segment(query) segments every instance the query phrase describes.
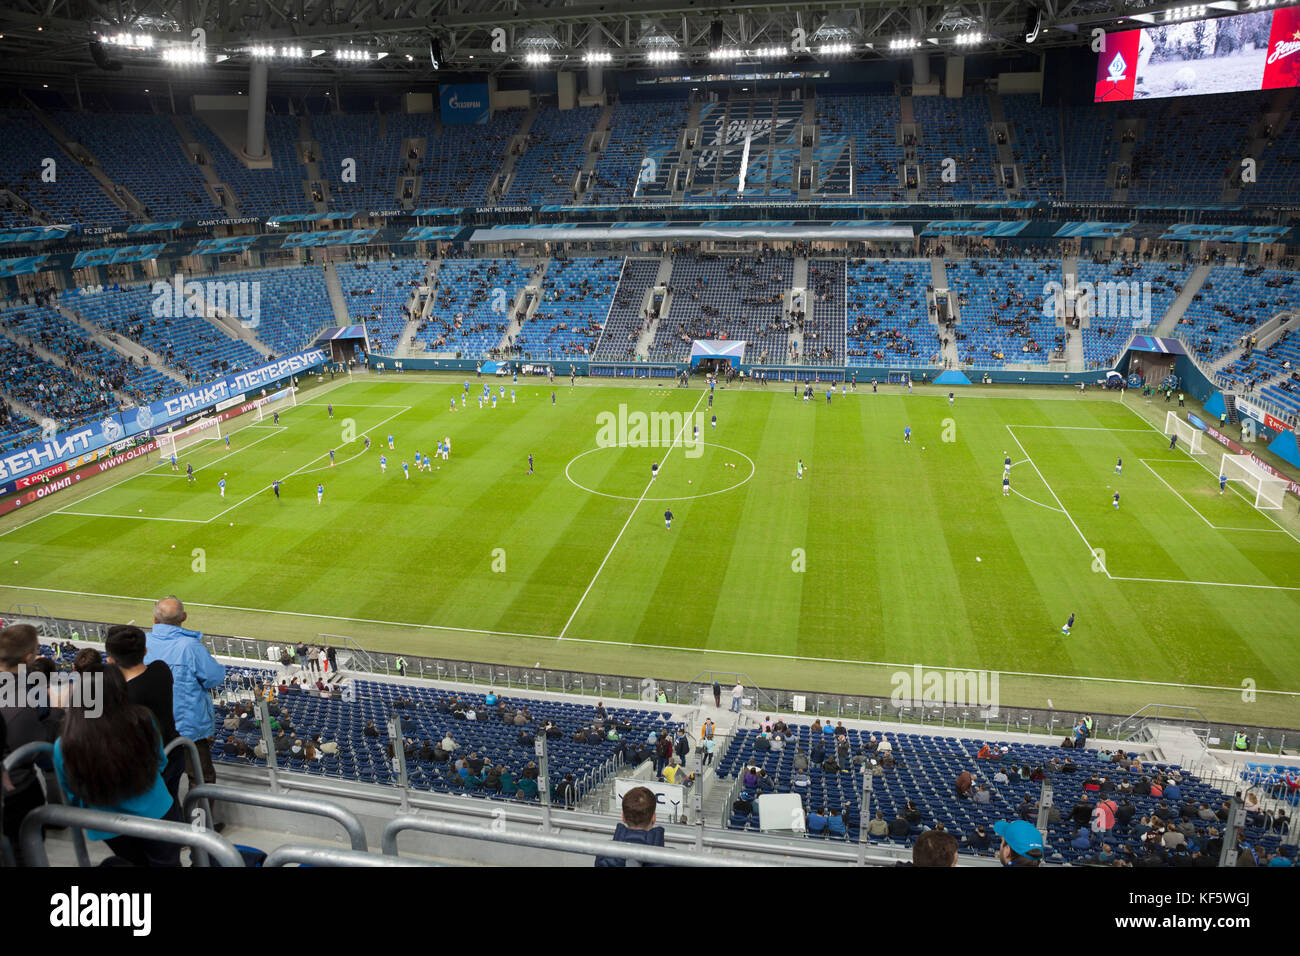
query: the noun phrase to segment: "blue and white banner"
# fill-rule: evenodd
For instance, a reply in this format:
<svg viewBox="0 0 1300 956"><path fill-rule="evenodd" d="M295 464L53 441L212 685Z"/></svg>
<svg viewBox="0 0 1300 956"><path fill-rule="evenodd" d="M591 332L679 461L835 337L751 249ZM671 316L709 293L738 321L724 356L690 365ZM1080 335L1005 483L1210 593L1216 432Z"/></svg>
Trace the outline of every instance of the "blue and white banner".
<svg viewBox="0 0 1300 956"><path fill-rule="evenodd" d="M485 83L477 84L456 84L440 86L440 112L441 122L445 125L471 125L486 124L489 118L490 110L489 85Z"/></svg>
<svg viewBox="0 0 1300 956"><path fill-rule="evenodd" d="M152 430L165 430L165 426L195 412L210 408L233 396L258 390L288 376L302 373L327 361L327 353L321 349L310 349L254 369L231 375L212 383L190 389L152 404L112 414L100 422L57 434L35 445L0 456L0 482L22 478L32 473Z"/></svg>

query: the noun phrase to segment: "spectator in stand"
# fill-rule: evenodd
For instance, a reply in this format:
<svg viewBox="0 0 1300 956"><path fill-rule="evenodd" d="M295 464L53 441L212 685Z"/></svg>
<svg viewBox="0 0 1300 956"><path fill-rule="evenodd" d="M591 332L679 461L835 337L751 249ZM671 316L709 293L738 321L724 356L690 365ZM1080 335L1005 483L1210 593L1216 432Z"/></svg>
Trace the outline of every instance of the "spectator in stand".
<svg viewBox="0 0 1300 956"><path fill-rule="evenodd" d="M168 597L156 602L154 609L154 626L148 634L145 664L160 660L171 669L173 681L173 707L176 732L194 741L199 753L203 782L215 783L216 777L210 752L215 726L215 715L209 691L221 686L225 679L225 666L216 661L201 641L202 633L180 627L188 617L179 598ZM198 784L191 772L191 785Z"/></svg>
<svg viewBox="0 0 1300 956"><path fill-rule="evenodd" d="M948 868L957 866L958 841L951 833L937 829L933 829L920 834L913 846L913 865L919 867L937 867Z"/></svg>
<svg viewBox="0 0 1300 956"><path fill-rule="evenodd" d="M29 742L52 743L58 735L64 712L58 708L22 706L12 705L0 706L0 726L6 730L0 743L0 760ZM0 784L4 788L3 831L21 865L22 861L18 836L21 822L28 812L45 803L44 792L38 777L41 772L38 765L29 763L4 774ZM39 652L39 637L35 628L26 624L13 624L0 631L0 672L11 675L7 680L16 680L20 667L31 667Z"/></svg>
<svg viewBox="0 0 1300 956"><path fill-rule="evenodd" d="M1042 835L1033 824L1023 820L1011 821L999 820L994 825L994 832L1003 840L996 856L1004 866L1040 867L1044 853L1044 846Z"/></svg>
<svg viewBox="0 0 1300 956"><path fill-rule="evenodd" d="M613 838L615 842L645 846L664 847L664 829L656 825L657 798L653 791L645 787L634 787L626 793L622 802L622 820L617 826ZM597 857L594 865L598 867L650 866L661 864L644 863L619 857Z"/></svg>
<svg viewBox="0 0 1300 956"><path fill-rule="evenodd" d="M54 748L54 768L70 805L103 810L113 813L181 822L180 810L161 775L165 762L161 733L148 708L130 702L121 669L111 664L85 674L102 675L100 693L93 710L74 700L67 710L62 733ZM88 840L105 840L115 855L137 866L180 867L180 846L144 838L121 835L106 831L86 830Z"/></svg>
<svg viewBox="0 0 1300 956"><path fill-rule="evenodd" d="M174 723L173 676L167 665L158 660L145 665L144 658L147 652L147 639L144 631L132 625L117 625L109 629L105 637L105 647L109 663L117 665L127 683L127 695L132 703L146 707L152 713L162 735L164 747L178 736ZM178 746L169 755L163 770L163 777L172 796L177 798L180 777L185 768L186 756L185 748Z"/></svg>

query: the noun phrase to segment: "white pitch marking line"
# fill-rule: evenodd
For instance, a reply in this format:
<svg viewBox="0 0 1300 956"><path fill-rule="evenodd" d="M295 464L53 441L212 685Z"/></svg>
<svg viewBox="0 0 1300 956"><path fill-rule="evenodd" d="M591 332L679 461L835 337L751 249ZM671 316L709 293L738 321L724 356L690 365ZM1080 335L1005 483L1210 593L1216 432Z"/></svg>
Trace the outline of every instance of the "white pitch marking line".
<svg viewBox="0 0 1300 956"><path fill-rule="evenodd" d="M1091 555L1095 558L1097 553L1070 514L1065 509L1059 498L1046 480L1041 471L1015 434L1013 426L1007 425L1009 433L1036 472L1062 512L1083 540ZM1103 572L1110 578L1110 571L1103 567Z"/></svg>
<svg viewBox="0 0 1300 956"><path fill-rule="evenodd" d="M233 606L187 601L187 606L281 616L308 618L425 630L455 631L493 636L526 638L553 641L555 636L357 618L301 612ZM693 654L710 653L790 661L911 669L915 664L798 656L738 650L705 650L700 648L583 638L569 638L570 642L619 647L633 647ZM1103 683L1240 692L1240 686L1204 685L1134 679L1027 672L999 671L1001 675ZM61 594L138 602L152 606L157 599L70 590L0 584L0 588L42 593ZM1287 691L1256 689L1256 693L1300 698L1300 691ZM980 669L950 665L930 668L923 665L923 669L950 671L969 671ZM1200 583L1196 582L1171 581L1170 583ZM1143 581L1147 579L1118 579Z"/></svg>
<svg viewBox="0 0 1300 956"><path fill-rule="evenodd" d="M1022 494L1014 488L1011 488L1012 493L1031 503L1035 504L1050 511L1063 514L1066 513L1059 509L1039 502Z"/></svg>
<svg viewBox="0 0 1300 956"><path fill-rule="evenodd" d="M1126 403L1121 395L1120 402L1129 412L1147 424L1148 428L1163 436L1163 432ZM1300 537L1280 523L1266 511L1259 512L1299 543ZM1188 452L1183 451L1189 460L1197 462L1217 480L1217 474L1203 462L1192 456ZM1234 485L1232 489L1236 494L1249 504L1253 505L1248 498L1239 491ZM1223 452L1227 453L1227 449L1223 448Z"/></svg>
<svg viewBox="0 0 1300 956"><path fill-rule="evenodd" d="M75 516L105 518L118 518L134 520L160 521L201 524L208 523L204 520L196 519L172 518L167 517L143 515L127 515L92 513L65 510L61 510L50 514L62 514Z"/></svg>
<svg viewBox="0 0 1300 956"><path fill-rule="evenodd" d="M652 477L636 502L627 519L588 585L571 615L558 636L562 640L620 540L647 496L656 478ZM660 464L660 471L680 440L688 424L693 424L696 410L706 394L702 391L691 411L685 418L682 425Z"/></svg>
<svg viewBox="0 0 1300 956"><path fill-rule="evenodd" d="M1223 531L1248 531L1264 533L1281 533L1281 529L1271 528L1249 528L1227 527L1215 525L1150 466L1147 459L1140 458L1139 461L1163 484L1206 523L1211 529ZM1156 461L1173 462L1182 463L1177 459L1152 459Z"/></svg>

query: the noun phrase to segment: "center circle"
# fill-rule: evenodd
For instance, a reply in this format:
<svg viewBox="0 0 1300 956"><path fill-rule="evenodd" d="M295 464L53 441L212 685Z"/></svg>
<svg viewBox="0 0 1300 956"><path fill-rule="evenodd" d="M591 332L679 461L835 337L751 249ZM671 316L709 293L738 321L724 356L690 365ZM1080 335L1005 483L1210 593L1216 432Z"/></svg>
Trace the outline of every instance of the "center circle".
<svg viewBox="0 0 1300 956"><path fill-rule="evenodd" d="M701 441L699 445L711 447L735 454L744 459L749 465L749 474L725 488L694 495L681 495L665 497L656 497L648 495L629 495L608 493L586 486L573 477L570 469L578 461L597 452L614 449L623 450L630 447L643 447L641 446L617 445L599 446L580 453L572 458L565 466L565 476L574 486L591 494L614 499L634 501L664 502L693 500L717 495L735 490L750 481L756 472L756 466L750 457L736 449L711 442Z"/></svg>

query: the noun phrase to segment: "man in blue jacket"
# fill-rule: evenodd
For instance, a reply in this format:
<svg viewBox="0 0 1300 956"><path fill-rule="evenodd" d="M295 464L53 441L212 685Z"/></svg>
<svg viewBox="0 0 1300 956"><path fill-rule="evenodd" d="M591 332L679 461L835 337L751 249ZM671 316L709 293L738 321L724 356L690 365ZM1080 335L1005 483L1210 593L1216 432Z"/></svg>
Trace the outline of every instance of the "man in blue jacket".
<svg viewBox="0 0 1300 956"><path fill-rule="evenodd" d="M622 802L622 820L615 829L614 842L660 847L664 847L664 829L655 825L657 802L656 794L647 787L636 787L626 793ZM661 865L614 857L597 856L594 865L600 867L648 866Z"/></svg>
<svg viewBox="0 0 1300 956"><path fill-rule="evenodd" d="M199 754L204 783L215 783L215 770L212 763L210 749L215 730L215 715L210 691L221 686L225 679L225 666L216 661L201 641L202 633L180 627L188 617L181 601L173 596L158 601L154 608L154 625L147 637L146 664L156 660L161 661L170 668L173 678L173 711L177 733L195 741ZM190 770L191 787L198 784Z"/></svg>

